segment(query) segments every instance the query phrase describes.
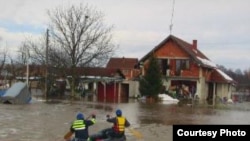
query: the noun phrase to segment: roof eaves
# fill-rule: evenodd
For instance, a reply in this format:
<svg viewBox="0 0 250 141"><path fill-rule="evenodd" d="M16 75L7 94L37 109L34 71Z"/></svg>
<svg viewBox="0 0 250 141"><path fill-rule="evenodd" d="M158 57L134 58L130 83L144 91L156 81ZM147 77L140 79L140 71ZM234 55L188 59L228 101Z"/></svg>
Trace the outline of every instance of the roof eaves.
<svg viewBox="0 0 250 141"><path fill-rule="evenodd" d="M233 81L233 79L225 73L219 69L217 68L216 70L226 81L231 82Z"/></svg>

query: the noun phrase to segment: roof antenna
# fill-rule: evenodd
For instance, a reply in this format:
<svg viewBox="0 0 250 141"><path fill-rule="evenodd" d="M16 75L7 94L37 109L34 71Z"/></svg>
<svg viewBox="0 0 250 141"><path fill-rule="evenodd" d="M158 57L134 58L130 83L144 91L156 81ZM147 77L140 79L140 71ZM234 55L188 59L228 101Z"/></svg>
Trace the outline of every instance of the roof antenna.
<svg viewBox="0 0 250 141"><path fill-rule="evenodd" d="M172 32L173 26L173 22L174 12L175 0L173 0L172 11L171 19L169 29L170 27L170 35Z"/></svg>

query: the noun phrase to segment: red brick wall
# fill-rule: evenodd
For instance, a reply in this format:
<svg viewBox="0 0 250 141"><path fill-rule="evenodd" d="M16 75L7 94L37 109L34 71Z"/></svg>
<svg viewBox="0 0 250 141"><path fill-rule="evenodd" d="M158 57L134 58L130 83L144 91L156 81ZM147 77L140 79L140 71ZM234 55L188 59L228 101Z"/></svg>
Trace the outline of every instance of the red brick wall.
<svg viewBox="0 0 250 141"><path fill-rule="evenodd" d="M176 59L181 58L190 58L190 56L181 48L171 41L162 46L160 49L155 51L155 53L156 57L163 58L173 58L170 61L170 76L174 76L176 75L175 72L176 65L175 57ZM188 77L198 77L199 75L199 67L190 59L190 69L182 71L181 76Z"/></svg>
<svg viewBox="0 0 250 141"><path fill-rule="evenodd" d="M171 41L167 43L157 50L155 51L155 55L159 57L189 57L189 56L186 52Z"/></svg>

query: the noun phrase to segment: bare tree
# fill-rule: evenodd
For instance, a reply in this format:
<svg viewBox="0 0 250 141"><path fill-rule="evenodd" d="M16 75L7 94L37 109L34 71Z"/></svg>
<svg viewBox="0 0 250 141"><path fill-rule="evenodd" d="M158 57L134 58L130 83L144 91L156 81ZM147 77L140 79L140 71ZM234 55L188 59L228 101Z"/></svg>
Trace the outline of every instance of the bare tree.
<svg viewBox="0 0 250 141"><path fill-rule="evenodd" d="M6 62L7 52L8 54L7 48L2 48L4 49L0 49L0 71L1 73L4 69L4 67Z"/></svg>
<svg viewBox="0 0 250 141"><path fill-rule="evenodd" d="M12 56L9 55L8 57L9 63L5 65L5 69L8 73L8 77L7 75L9 82L10 87L12 85L12 81L16 79L17 76L23 76L23 67L25 67L21 64L19 63L21 62L16 60L18 59L13 59Z"/></svg>
<svg viewBox="0 0 250 141"><path fill-rule="evenodd" d="M5 78L8 72L7 73L5 66L6 68L6 64L8 52L7 45L4 47L0 47L0 76ZM1 42L1 37L0 40Z"/></svg>
<svg viewBox="0 0 250 141"><path fill-rule="evenodd" d="M26 64L29 58L29 62L32 63L42 65L46 64L45 63L45 36L41 36L39 39L35 39L30 37L26 37L26 38L21 44L19 48L18 60L20 64Z"/></svg>
<svg viewBox="0 0 250 141"><path fill-rule="evenodd" d="M95 65L100 62L109 58L113 54L115 47L112 43L112 37L111 33L112 29L112 26L105 26L103 22L104 18L103 14L91 8L87 5L84 6L81 4L77 6L73 5L67 8L59 7L55 9L48 11L51 22L50 26L51 36L50 40L54 40L56 46L50 47L56 52L61 52L62 57L57 54L57 59L62 61L61 62L66 63L67 67L71 68L72 76L71 91L71 95L74 96L75 82L77 75L75 69L79 66L84 66ZM64 62L65 58L70 59Z"/></svg>

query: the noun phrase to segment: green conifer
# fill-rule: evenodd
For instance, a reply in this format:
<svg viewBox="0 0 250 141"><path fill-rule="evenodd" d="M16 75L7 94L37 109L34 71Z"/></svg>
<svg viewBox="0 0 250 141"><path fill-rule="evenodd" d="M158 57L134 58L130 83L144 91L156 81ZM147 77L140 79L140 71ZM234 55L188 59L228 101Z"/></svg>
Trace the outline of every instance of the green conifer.
<svg viewBox="0 0 250 141"><path fill-rule="evenodd" d="M162 81L160 69L159 65L156 58L153 56L152 56L149 61L149 64L147 69L146 70L145 75L140 78L140 81L139 90L142 96L151 97L157 99L159 93L161 92L162 88Z"/></svg>

